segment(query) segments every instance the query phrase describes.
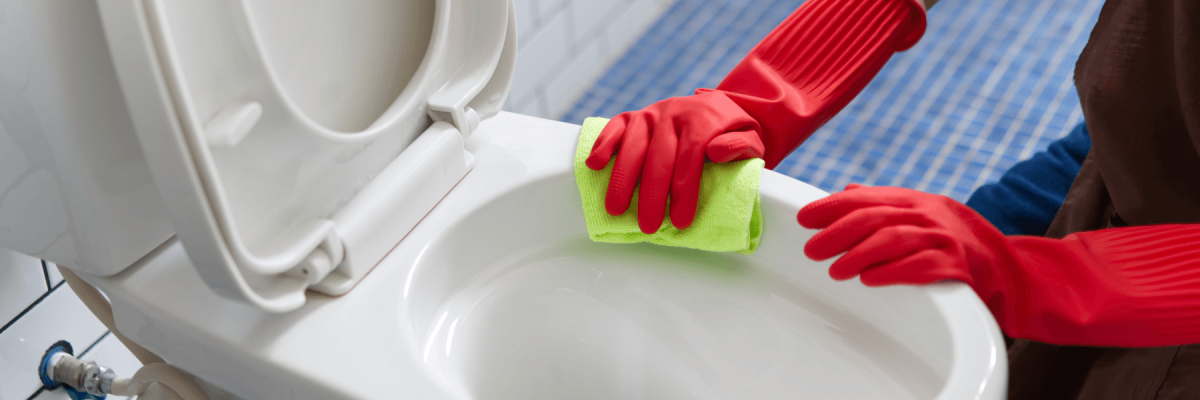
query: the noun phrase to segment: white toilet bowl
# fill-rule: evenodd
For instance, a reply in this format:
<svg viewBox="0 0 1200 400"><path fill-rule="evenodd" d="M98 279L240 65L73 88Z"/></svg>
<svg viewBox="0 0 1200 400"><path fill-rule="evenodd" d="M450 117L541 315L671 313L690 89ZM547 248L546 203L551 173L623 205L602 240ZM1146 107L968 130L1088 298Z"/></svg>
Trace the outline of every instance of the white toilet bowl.
<svg viewBox="0 0 1200 400"><path fill-rule="evenodd" d="M810 262L800 250L812 233L794 222L795 211L826 193L782 175L764 170L761 190L766 224L762 245L752 257L648 245L599 244L589 241L572 173L578 126L505 113L482 123L470 146L478 164L354 290L337 298L310 293L303 308L276 315L218 296L204 285L177 240L127 271L109 278L88 278L112 299L119 329L167 361L245 398L645 399L1000 399L1006 375L1002 338L985 307L965 285L868 288L855 281L837 283L827 276L827 263Z"/></svg>
<svg viewBox="0 0 1200 400"><path fill-rule="evenodd" d="M1004 394L1007 370L1002 338L986 307L964 284L877 288L829 279L826 264L809 261L801 249L811 234L793 220L800 207L827 194L783 175L764 170L761 189L765 227L761 246L752 257L653 246L601 244L589 241L572 170L579 126L499 112L511 83L516 44L511 1L447 0L357 3L336 0L244 1L108 0L96 2L27 2L8 10L26 41L0 41L8 64L0 65L0 142L14 172L0 175L0 245L66 266L108 295L118 332L192 375L239 397L250 399L410 398L415 399L1000 399Z"/></svg>

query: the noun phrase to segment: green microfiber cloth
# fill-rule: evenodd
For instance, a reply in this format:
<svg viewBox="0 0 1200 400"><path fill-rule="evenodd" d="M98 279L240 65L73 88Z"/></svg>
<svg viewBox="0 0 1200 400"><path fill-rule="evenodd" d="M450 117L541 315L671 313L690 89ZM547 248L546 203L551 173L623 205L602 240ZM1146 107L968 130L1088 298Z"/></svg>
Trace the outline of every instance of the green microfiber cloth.
<svg viewBox="0 0 1200 400"><path fill-rule="evenodd" d="M763 226L759 189L761 174L765 164L761 158L725 163L706 163L703 170L696 218L691 226L682 230L677 229L669 222L669 214L657 233L648 235L641 232L637 220L637 190L629 208L623 215L613 216L605 211L604 200L615 161L615 156L604 170L598 171L588 168L585 163L595 141L608 121L604 118L588 118L583 123L578 144L575 162L575 173L590 238L596 242L619 243L649 242L660 245L720 252L735 252L748 255L754 253L760 242Z"/></svg>

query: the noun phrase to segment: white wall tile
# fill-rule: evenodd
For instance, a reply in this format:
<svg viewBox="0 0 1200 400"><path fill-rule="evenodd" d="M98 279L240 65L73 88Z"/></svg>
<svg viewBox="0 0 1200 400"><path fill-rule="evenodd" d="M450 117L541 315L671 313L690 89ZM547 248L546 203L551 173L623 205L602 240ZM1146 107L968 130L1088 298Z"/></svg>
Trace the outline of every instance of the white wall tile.
<svg viewBox="0 0 1200 400"><path fill-rule="evenodd" d="M670 4L670 1L658 0L635 0L626 7L621 15L613 19L611 24L605 31L611 51L618 54L622 53L638 39L645 32Z"/></svg>
<svg viewBox="0 0 1200 400"><path fill-rule="evenodd" d="M538 23L538 7L537 0L514 0L515 14L517 24L518 44L518 48L524 48L524 39L530 37L537 31L534 30Z"/></svg>
<svg viewBox="0 0 1200 400"><path fill-rule="evenodd" d="M510 95L506 100L502 106L501 111L519 113L515 104L515 102Z"/></svg>
<svg viewBox="0 0 1200 400"><path fill-rule="evenodd" d="M0 327L8 323L37 299L47 292L48 288L40 260L6 249L0 248Z"/></svg>
<svg viewBox="0 0 1200 400"><path fill-rule="evenodd" d="M540 93L534 93L522 106L515 111L520 114L535 116L544 116L548 115L545 104L545 97Z"/></svg>
<svg viewBox="0 0 1200 400"><path fill-rule="evenodd" d="M540 18L544 20L555 16L563 11L572 0L538 0L538 10L540 14ZM606 1L604 0L575 0L578 1Z"/></svg>
<svg viewBox="0 0 1200 400"><path fill-rule="evenodd" d="M598 34L602 32L608 24L612 24L612 19L620 14L613 13L626 6L629 0L600 1L594 0L582 0L573 2L570 10L573 23L576 42L581 44L588 43Z"/></svg>
<svg viewBox="0 0 1200 400"><path fill-rule="evenodd" d="M507 99L506 104L511 104L512 106L511 111L523 114L536 116L541 114L528 114L524 111L528 111L536 101L536 99L540 92L540 90L534 89L526 92L523 96L519 97L510 94L509 98Z"/></svg>
<svg viewBox="0 0 1200 400"><path fill-rule="evenodd" d="M33 394L42 386L37 374L37 367L46 349L59 340L67 340L78 354L92 344L106 332L105 328L91 313L67 286L63 285L55 290L7 329L0 333L0 400L26 399Z"/></svg>
<svg viewBox="0 0 1200 400"><path fill-rule="evenodd" d="M514 83L504 110L547 118L557 118L567 111L584 91L653 24L674 0L516 0L517 18L535 16L538 20L529 24L518 21L519 49Z"/></svg>
<svg viewBox="0 0 1200 400"><path fill-rule="evenodd" d="M510 93L511 98L521 99L528 95L537 87L545 82L547 73L568 57L568 53L572 44L569 39L567 27L569 20L565 15L560 13L545 23L534 37L526 39L529 43L518 52L513 84Z"/></svg>
<svg viewBox="0 0 1200 400"><path fill-rule="evenodd" d="M590 46L584 48L579 54L559 71L556 77L548 82L547 87L552 89L545 92L546 102L548 106L548 114L551 118L555 118L569 111L576 101L596 80L607 68L611 62L611 58L607 57L602 48L600 40L594 40Z"/></svg>

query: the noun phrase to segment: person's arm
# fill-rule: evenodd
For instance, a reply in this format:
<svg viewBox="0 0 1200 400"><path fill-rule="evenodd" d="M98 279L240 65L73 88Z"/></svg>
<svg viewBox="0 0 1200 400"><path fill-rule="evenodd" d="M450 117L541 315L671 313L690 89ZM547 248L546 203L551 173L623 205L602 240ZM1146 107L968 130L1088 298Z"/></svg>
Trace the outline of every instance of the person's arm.
<svg viewBox="0 0 1200 400"><path fill-rule="evenodd" d="M716 88L732 100L761 126L761 136L765 149L766 168L773 168L854 98L878 72L894 53L912 48L924 33L925 17L923 6L913 0L816 0L805 3L801 8L810 7L810 11L794 13L752 50L750 54L732 70Z"/></svg>
<svg viewBox="0 0 1200 400"><path fill-rule="evenodd" d="M655 233L662 224L670 200L670 222L679 229L689 227L694 217L702 168L706 159L716 162L762 157L771 169L858 94L895 52L911 48L925 32L924 6L916 0L808 0L756 46L714 89L699 89L695 95L665 99L641 110L616 115L604 128L585 164L592 169L604 169L616 155L613 176L606 195L606 210L615 216L628 210L635 187L639 188L638 219L643 233Z"/></svg>
<svg viewBox="0 0 1200 400"><path fill-rule="evenodd" d="M1063 345L1141 347L1200 343L1200 224L1157 225L1107 229L1073 234L1063 239L1003 235L978 214L949 198L900 188L852 186L845 191L810 204L797 213L798 221L807 228L824 228L805 245L806 254L817 261L845 253L830 266L830 276L844 281L858 275L866 286L930 283L954 279L969 284L993 313L1002 330L1011 337Z"/></svg>
<svg viewBox="0 0 1200 400"><path fill-rule="evenodd" d="M1085 124L1081 123L1066 136L1050 144L1046 150L1016 164L1002 175L998 182L983 185L972 194L965 204L980 214L1006 235L1044 235L1064 200L1091 146Z"/></svg>

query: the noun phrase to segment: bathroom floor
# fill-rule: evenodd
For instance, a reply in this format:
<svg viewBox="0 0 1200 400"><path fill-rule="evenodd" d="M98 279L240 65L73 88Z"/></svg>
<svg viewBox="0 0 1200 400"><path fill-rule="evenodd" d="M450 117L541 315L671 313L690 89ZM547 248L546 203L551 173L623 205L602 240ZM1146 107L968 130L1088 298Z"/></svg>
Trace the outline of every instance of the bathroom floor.
<svg viewBox="0 0 1200 400"><path fill-rule="evenodd" d="M917 47L895 56L856 99L775 169L827 191L839 191L850 182L907 187L965 200L976 187L996 179L1013 164L1041 150L1083 120L1072 78L1075 62L1096 21L1103 0L941 0L929 14L928 31ZM578 101L561 119L575 124L590 116L610 117L623 111L639 109L665 97L688 95L697 87L713 87L766 34L804 1L800 0L678 0Z"/></svg>

